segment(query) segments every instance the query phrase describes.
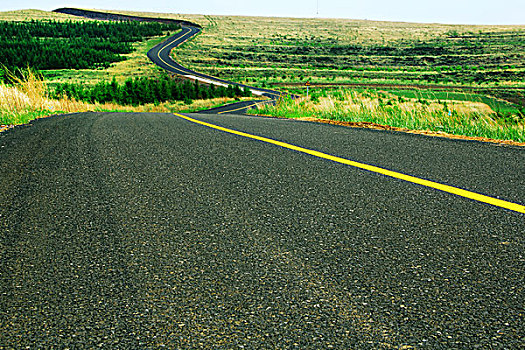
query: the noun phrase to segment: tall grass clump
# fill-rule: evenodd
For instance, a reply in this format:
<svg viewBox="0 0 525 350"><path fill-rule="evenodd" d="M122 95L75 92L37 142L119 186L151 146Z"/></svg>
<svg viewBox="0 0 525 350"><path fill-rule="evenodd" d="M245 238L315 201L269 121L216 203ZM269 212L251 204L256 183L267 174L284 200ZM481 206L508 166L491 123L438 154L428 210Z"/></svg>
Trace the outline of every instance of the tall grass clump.
<svg viewBox="0 0 525 350"><path fill-rule="evenodd" d="M48 89L42 76L30 69L20 70L17 74L7 71L7 79L11 83L0 82L0 124L5 125L17 125L26 123L33 119L44 116L57 113L66 113L82 111L86 111L90 109L87 104L73 100L64 96L58 99L51 99L48 94Z"/></svg>
<svg viewBox="0 0 525 350"><path fill-rule="evenodd" d="M481 137L499 140L510 140L520 142L525 142L525 119L523 115L519 114L504 120L498 119L497 114L485 104L480 102L471 102L449 101L442 102L417 99L403 99L386 93L366 91L362 92L350 90L338 90L334 91L323 91L312 95L310 99L302 98L294 100L287 98L280 100L275 106L263 105L250 113L262 114L279 117L300 118L314 118L348 122L369 122L399 128L437 132L474 137Z"/></svg>

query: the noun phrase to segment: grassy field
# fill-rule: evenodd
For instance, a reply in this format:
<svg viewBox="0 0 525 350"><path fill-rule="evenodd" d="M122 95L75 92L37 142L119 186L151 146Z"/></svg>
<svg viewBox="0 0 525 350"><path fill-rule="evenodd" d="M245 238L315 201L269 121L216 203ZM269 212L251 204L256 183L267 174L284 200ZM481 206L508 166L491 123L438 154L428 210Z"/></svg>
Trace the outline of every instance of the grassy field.
<svg viewBox="0 0 525 350"><path fill-rule="evenodd" d="M484 105L483 120L492 125L492 129L511 129L510 134L496 133L475 127L453 127L442 120L438 121L430 108L414 108L410 118L427 118L426 122L409 121L400 114L398 121L394 112L381 122L412 128L435 130L446 128L447 132L466 134L480 134L521 140L520 128L524 125L525 89L525 26L483 26L426 24L336 19L310 19L191 15L114 11L105 11L135 15L188 20L203 25L203 33L171 53L173 57L184 65L194 70L234 81L262 87L271 87L296 93L305 93L304 82L332 85L310 89L314 100L289 101L279 104L277 108L267 107L262 113L280 115L285 112L299 117L324 110L342 120L355 120L358 116L364 121L371 121L369 116L357 113L344 104L340 104L332 111L326 110L328 103L321 110L314 106L321 101L343 94L350 104L358 103L355 99L369 93L379 101L384 100L383 93L387 93L390 100L402 103L439 105L460 106L462 119L480 119L479 106ZM126 61L113 64L110 68L95 70L64 70L43 72L50 85L60 82L81 82L91 83L116 77L119 82L131 77L162 75L160 70L148 62L145 53L163 38L153 38L145 42L135 44L136 50ZM27 19L33 16L69 18L71 16L38 12L25 11L17 13L2 13L0 18ZM368 92L362 88L342 86L361 83L372 84ZM390 86L417 86L413 88L398 88Z"/></svg>
<svg viewBox="0 0 525 350"><path fill-rule="evenodd" d="M23 78L19 78L15 85L6 85L0 82L0 129L6 126L25 124L34 119L56 114L93 111L104 112L158 112L162 113L191 112L212 108L239 101L252 99L250 98L220 98L197 100L187 103L180 101L169 102L136 106L125 106L112 103L90 103L79 101L62 96L61 98L50 98L46 81L37 75L27 71Z"/></svg>
<svg viewBox="0 0 525 350"><path fill-rule="evenodd" d="M90 111L154 112L192 112L216 107L242 100L248 100L252 98L219 98L196 100L189 102L177 101L137 106L124 106L113 103L86 103L67 98L54 99L50 97L50 92L58 83L70 83L94 85L102 80L110 81L115 77L117 82L121 83L130 78L144 77L148 78L164 76L166 73L155 65L147 58L146 53L153 47L175 33L167 33L161 37L156 37L133 44L135 51L125 56L126 60L112 64L109 68L75 70L75 69L46 70L40 71L41 77L33 74L28 74L13 85L0 84L0 126L25 124L31 120L55 114ZM43 20L72 21L86 21L79 17L37 10L22 10L20 11L0 12L0 21L20 21Z"/></svg>
<svg viewBox="0 0 525 350"><path fill-rule="evenodd" d="M297 82L301 81L324 82L430 83L499 86L525 86L525 26L462 26L325 19L265 18L253 17L217 17L205 18L203 34L189 44L174 53L179 61L197 70L237 80L255 82L269 85L279 82Z"/></svg>
<svg viewBox="0 0 525 350"><path fill-rule="evenodd" d="M33 9L28 9L26 10L21 10L0 12L0 21L19 21L44 20L67 21L89 21L91 20L73 16L57 13Z"/></svg>
<svg viewBox="0 0 525 350"><path fill-rule="evenodd" d="M263 105L257 110L250 111L251 114L259 114L271 116L313 120L318 119L333 121L350 122L357 126L364 126L359 123L373 123L375 127L384 128L388 126L402 129L428 131L437 135L446 136L445 134L460 135L468 137L480 137L493 140L509 140L525 144L525 125L522 117L502 118L483 102L459 101L446 101L430 100L420 97L416 99L399 96L389 92L342 90L321 90L315 92L307 98L302 98L294 100L287 98L280 100L276 106Z"/></svg>

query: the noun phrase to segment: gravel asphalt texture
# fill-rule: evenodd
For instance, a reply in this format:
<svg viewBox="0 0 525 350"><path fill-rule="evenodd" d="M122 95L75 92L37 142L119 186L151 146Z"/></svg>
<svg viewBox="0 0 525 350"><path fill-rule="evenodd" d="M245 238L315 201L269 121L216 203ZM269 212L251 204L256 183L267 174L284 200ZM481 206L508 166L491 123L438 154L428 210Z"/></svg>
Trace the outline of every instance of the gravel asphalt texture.
<svg viewBox="0 0 525 350"><path fill-rule="evenodd" d="M158 348L271 349L354 349L423 348L516 349L525 347L525 215L200 126L169 114L85 113L46 118L0 133L0 253L1 260L0 309L0 348L89 348L154 349ZM195 118L482 193L523 204L525 200L525 148L286 120L246 116L193 114Z"/></svg>

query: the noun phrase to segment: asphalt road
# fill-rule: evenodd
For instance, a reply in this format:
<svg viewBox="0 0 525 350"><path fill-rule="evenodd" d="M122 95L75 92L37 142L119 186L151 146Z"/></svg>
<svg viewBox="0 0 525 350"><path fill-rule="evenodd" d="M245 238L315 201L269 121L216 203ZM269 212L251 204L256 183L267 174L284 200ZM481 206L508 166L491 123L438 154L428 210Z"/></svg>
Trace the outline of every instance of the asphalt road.
<svg viewBox="0 0 525 350"><path fill-rule="evenodd" d="M249 88L254 94L271 99L234 103L202 112L223 114L230 113L237 114L242 113L249 109L254 108L261 103L274 103L280 98L289 94L274 90L255 87L239 83L229 81L188 69L172 59L170 55L171 50L181 45L201 32L201 28L198 24L185 21L168 19L112 14L102 12L72 8L61 8L53 11L77 16L102 20L132 20L145 21L172 22L178 23L181 27L181 31L155 46L147 54L148 58L155 64L161 68L171 73L179 75L192 80L197 80L205 84L211 84L224 86L235 85L244 88ZM297 95L289 95L294 99Z"/></svg>
<svg viewBox="0 0 525 350"><path fill-rule="evenodd" d="M239 83L232 82L194 71L184 67L172 59L170 55L171 50L181 45L188 40L200 33L201 29L193 25L182 25L182 30L165 41L157 45L148 52L148 56L152 62L167 71L173 73L195 80L199 80L207 84L224 85L222 86L236 85L242 88L249 88L253 93L270 98L271 100L262 100L234 103L201 112L211 114L238 114L246 112L246 110L253 108L262 103L275 103L280 98L287 94L275 90L259 88ZM290 97L296 98L295 94Z"/></svg>
<svg viewBox="0 0 525 350"><path fill-rule="evenodd" d="M525 346L525 255L525 215L197 125L169 114L121 114L87 113L42 119L0 134L0 241L1 271L0 348L228 348L338 348L342 349L387 348L519 348ZM195 118L482 193L523 204L525 200L525 152L522 148L286 120L229 115L201 115Z"/></svg>
<svg viewBox="0 0 525 350"><path fill-rule="evenodd" d="M148 52L148 57L157 65L167 71L184 76L195 78L195 77L204 79L208 81L225 85L237 85L237 86L250 88L255 93L260 93L260 94L273 99L277 99L284 94L275 90L258 88L244 84L236 83L225 80L194 71L184 67L173 60L170 56L171 50L179 46L194 36L200 33L201 29L195 26L187 25L182 25L182 30L165 41L157 45Z"/></svg>

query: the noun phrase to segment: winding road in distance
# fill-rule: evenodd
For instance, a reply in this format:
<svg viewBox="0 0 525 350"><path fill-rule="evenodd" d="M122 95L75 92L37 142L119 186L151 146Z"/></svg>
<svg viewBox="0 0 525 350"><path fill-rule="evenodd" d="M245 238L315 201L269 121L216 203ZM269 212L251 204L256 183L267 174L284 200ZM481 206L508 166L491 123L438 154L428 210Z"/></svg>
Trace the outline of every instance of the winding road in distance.
<svg viewBox="0 0 525 350"><path fill-rule="evenodd" d="M250 101L235 103L202 112L214 114L235 113L244 113L247 109L256 107L258 104L267 103L272 103L281 97L282 93L272 90L256 88L242 84L231 82L207 75L193 71L182 66L170 57L170 51L199 33L201 29L195 26L183 25L181 31L167 40L159 44L148 52L148 57L157 65L165 70L182 76L189 79L197 80L206 84L211 84L223 86L233 85L237 85L243 88L249 88L253 94L268 97L272 100Z"/></svg>
<svg viewBox="0 0 525 350"><path fill-rule="evenodd" d="M155 46L147 54L151 61L168 72L174 73L192 80L197 80L206 84L212 84L221 86L236 85L242 88L249 88L253 94L270 98L270 100L251 101L235 103L201 112L214 114L235 113L241 113L260 104L273 103L281 97L288 94L274 90L259 88L225 80L188 69L173 60L170 56L171 50L177 47L201 32L201 28L198 24L182 20L164 19L159 19L147 17L132 16L71 8L62 8L53 11L56 12L95 19L110 20L134 20L143 21L174 22L181 25L181 31ZM293 99L297 96L291 95Z"/></svg>
<svg viewBox="0 0 525 350"><path fill-rule="evenodd" d="M0 348L104 348L137 349L181 348L307 349L454 348L523 348L525 329L525 148L439 138L389 131L359 129L290 120L231 114L80 113L46 118L0 133Z"/></svg>

